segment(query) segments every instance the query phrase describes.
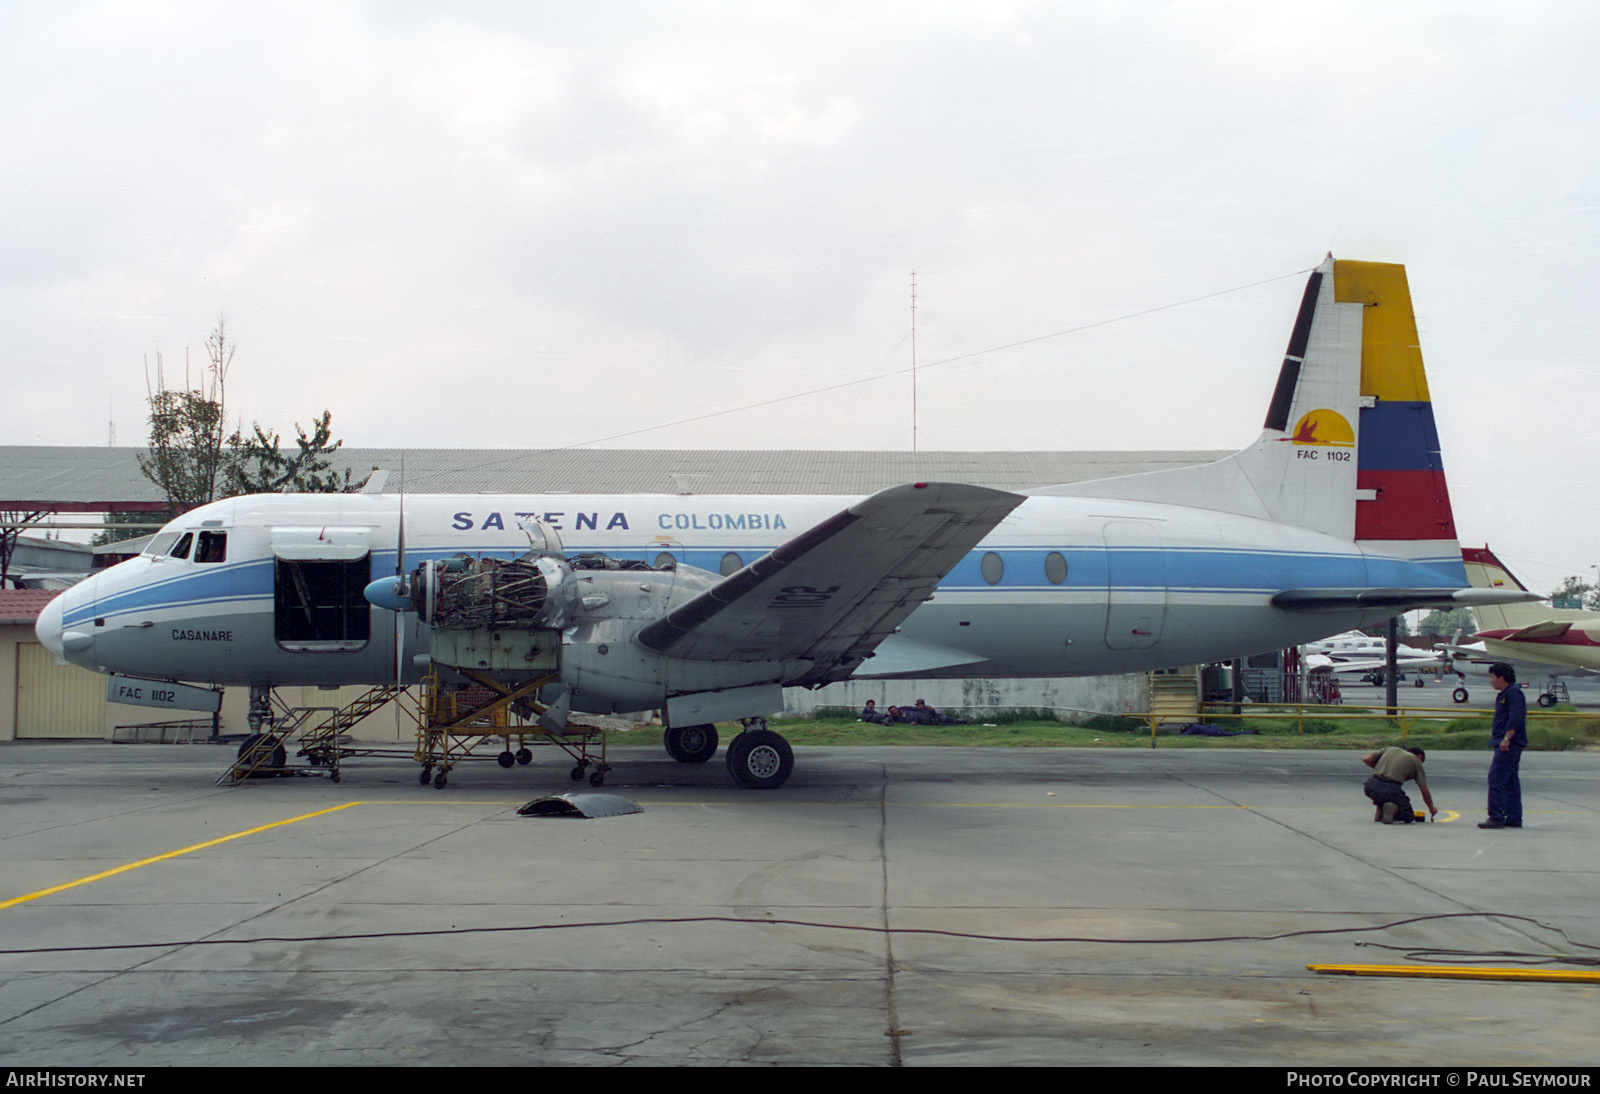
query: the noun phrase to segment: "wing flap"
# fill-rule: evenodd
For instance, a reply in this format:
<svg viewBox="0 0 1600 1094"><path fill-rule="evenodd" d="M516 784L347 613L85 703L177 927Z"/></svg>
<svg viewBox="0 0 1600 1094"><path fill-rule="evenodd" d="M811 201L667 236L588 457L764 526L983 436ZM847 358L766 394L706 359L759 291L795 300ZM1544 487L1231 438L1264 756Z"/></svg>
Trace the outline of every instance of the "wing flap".
<svg viewBox="0 0 1600 1094"><path fill-rule="evenodd" d="M897 486L873 495L813 527L642 629L638 641L659 653L696 660L805 660L815 662L811 675L820 680L847 675L920 604L931 597L941 577L1024 500L1020 495L964 484L930 483Z"/></svg>

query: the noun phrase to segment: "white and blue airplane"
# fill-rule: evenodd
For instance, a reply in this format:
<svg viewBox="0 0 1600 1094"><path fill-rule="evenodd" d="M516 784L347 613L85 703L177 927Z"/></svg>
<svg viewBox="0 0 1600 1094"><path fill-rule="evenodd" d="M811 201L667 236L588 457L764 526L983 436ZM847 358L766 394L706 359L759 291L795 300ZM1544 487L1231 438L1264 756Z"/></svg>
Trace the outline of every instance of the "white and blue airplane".
<svg viewBox="0 0 1600 1094"><path fill-rule="evenodd" d="M1329 259L1310 274L1259 439L1238 453L1211 464L1013 493L950 483L908 483L869 496L489 495L271 495L238 497L198 507L169 523L142 554L70 588L41 614L36 633L57 656L94 670L149 680L248 685L262 708L270 687L416 681L437 645L436 565L408 574L407 567L461 556L511 558L528 554L527 524L555 531L567 544L529 557L543 608L524 621L552 684L541 697L564 712L660 711L674 757L698 762L716 751L716 721L751 720L727 749L728 770L742 786L776 787L789 777L793 751L761 718L782 708L782 689L854 678L1044 677L1117 673L1216 660L1300 644L1339 629L1368 626L1408 609L1516 601L1531 593L1469 589L1456 536L1404 267Z"/></svg>

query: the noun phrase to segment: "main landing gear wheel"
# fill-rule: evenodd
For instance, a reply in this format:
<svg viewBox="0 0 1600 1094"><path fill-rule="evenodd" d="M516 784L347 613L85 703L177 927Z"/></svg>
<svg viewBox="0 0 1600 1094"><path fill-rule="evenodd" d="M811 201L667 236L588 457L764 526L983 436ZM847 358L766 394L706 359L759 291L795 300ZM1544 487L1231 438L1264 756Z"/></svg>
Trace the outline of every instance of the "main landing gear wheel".
<svg viewBox="0 0 1600 1094"><path fill-rule="evenodd" d="M784 785L792 771L794 761L791 746L781 735L768 729L743 731L729 743L726 752L726 764L731 777L740 785L749 789L775 789Z"/></svg>
<svg viewBox="0 0 1600 1094"><path fill-rule="evenodd" d="M421 770L419 778L419 784L426 787L430 782L432 778L432 769L431 765L424 765Z"/></svg>
<svg viewBox="0 0 1600 1094"><path fill-rule="evenodd" d="M286 752L281 743L274 743L269 735L255 734L246 738L239 746L237 753L237 764L240 769L249 770L249 778L263 778L272 777L286 765Z"/></svg>
<svg viewBox="0 0 1600 1094"><path fill-rule="evenodd" d="M1423 677L1419 676L1414 679L1414 687L1421 688L1425 686L1425 682Z"/></svg>
<svg viewBox="0 0 1600 1094"><path fill-rule="evenodd" d="M1456 687L1452 694L1453 701L1458 704L1462 704L1468 702L1468 691L1463 687Z"/></svg>
<svg viewBox="0 0 1600 1094"><path fill-rule="evenodd" d="M1538 705L1543 708L1547 708L1554 705L1556 701L1555 696L1547 692L1548 693L1541 693L1536 700Z"/></svg>
<svg viewBox="0 0 1600 1094"><path fill-rule="evenodd" d="M515 760L517 764L526 766L532 762L533 755L530 749L526 747L520 747L515 754Z"/></svg>
<svg viewBox="0 0 1600 1094"><path fill-rule="evenodd" d="M704 724L681 727L668 727L664 733L664 745L669 756L680 763L704 763L714 755L719 745L719 737L714 725Z"/></svg>
<svg viewBox="0 0 1600 1094"><path fill-rule="evenodd" d="M511 768L516 762L514 753L508 749L498 754L496 758L498 763L502 768L507 769Z"/></svg>

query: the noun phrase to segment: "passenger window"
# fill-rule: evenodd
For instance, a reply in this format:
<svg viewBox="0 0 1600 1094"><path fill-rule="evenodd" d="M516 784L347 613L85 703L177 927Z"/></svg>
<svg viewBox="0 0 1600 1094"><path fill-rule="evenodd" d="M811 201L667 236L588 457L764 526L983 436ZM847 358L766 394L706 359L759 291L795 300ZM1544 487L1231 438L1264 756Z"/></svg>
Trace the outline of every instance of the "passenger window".
<svg viewBox="0 0 1600 1094"><path fill-rule="evenodd" d="M740 554L731 552L723 554L719 568L721 576L728 576L742 568L743 564Z"/></svg>
<svg viewBox="0 0 1600 1094"><path fill-rule="evenodd" d="M194 561L198 563L218 563L226 560L226 544L227 534L223 532L216 532L206 531L201 533L196 547Z"/></svg>
<svg viewBox="0 0 1600 1094"><path fill-rule="evenodd" d="M193 533L184 533L176 545L171 552L171 557L178 559L187 559L193 540Z"/></svg>
<svg viewBox="0 0 1600 1094"><path fill-rule="evenodd" d="M1004 576L1004 563L1002 557L994 552L987 552L982 557L980 564L980 571L985 582L991 585L998 585Z"/></svg>
<svg viewBox="0 0 1600 1094"><path fill-rule="evenodd" d="M1052 584L1059 585L1065 581L1068 573L1068 565L1063 555L1058 552L1050 552L1045 559L1044 567L1047 580Z"/></svg>

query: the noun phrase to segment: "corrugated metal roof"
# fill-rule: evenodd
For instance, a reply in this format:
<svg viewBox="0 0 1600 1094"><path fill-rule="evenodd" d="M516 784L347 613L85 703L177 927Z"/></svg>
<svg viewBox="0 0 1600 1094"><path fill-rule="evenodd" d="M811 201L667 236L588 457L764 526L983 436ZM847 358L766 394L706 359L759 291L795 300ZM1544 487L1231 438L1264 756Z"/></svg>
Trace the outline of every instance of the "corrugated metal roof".
<svg viewBox="0 0 1600 1094"><path fill-rule="evenodd" d="M40 613L48 603L60 594L60 590L0 589L0 625L30 624L36 621Z"/></svg>
<svg viewBox="0 0 1600 1094"><path fill-rule="evenodd" d="M968 482L1009 490L1066 483L1210 462L1227 453L1215 451L1047 451L933 452L822 450L440 449L346 448L336 466L349 466L359 481L374 467L388 470L387 491L400 488L403 458L405 490L418 493L524 492L665 493L865 493L906 482L922 480ZM0 446L0 508L45 505L95 512L163 500L159 490L141 475L136 458L143 448L44 446Z"/></svg>

